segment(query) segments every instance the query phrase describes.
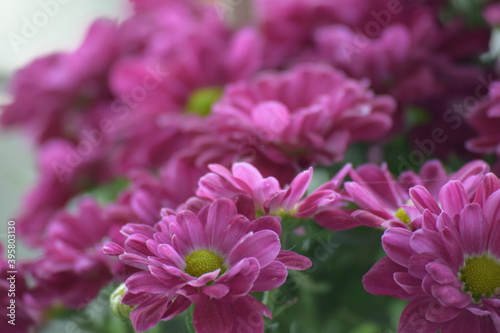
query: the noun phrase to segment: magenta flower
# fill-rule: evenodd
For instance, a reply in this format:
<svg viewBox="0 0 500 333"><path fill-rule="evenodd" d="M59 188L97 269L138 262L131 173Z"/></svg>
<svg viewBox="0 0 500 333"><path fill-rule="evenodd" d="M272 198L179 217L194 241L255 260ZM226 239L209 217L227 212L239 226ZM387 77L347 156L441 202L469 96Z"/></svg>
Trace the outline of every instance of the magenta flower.
<svg viewBox="0 0 500 333"><path fill-rule="evenodd" d="M30 245L40 245L43 241L47 227L51 224L52 219L63 209L71 198L94 186L99 183L110 179L110 171L105 163L103 150L97 148L82 154L79 148L67 141L58 139L46 141L39 149L37 159L37 166L40 174L36 183L23 198L23 207L18 218L20 233Z"/></svg>
<svg viewBox="0 0 500 333"><path fill-rule="evenodd" d="M359 224L372 227L383 227L387 228L396 226L407 228L419 228L421 221L416 219L420 214L411 199L408 190L412 187L418 185L423 186L435 200L439 201L439 190L448 180L458 180L462 182L467 190L468 196L473 196L478 185L489 170L488 164L482 161L474 161L467 164L454 174L448 175L440 162L436 161L431 161L424 164L418 175L410 171L403 172L397 181L393 176L385 164L380 167L372 164L366 164L350 171L350 175L353 181L344 184L348 199L361 208L354 211L350 214ZM331 223L335 223L334 219Z"/></svg>
<svg viewBox="0 0 500 333"><path fill-rule="evenodd" d="M255 138L254 148L266 157L270 163L296 165L299 170L316 163L329 164L342 159L346 149L350 143L377 139L385 135L392 126L391 114L396 110L394 100L387 96L376 96L369 90L367 81L357 81L350 79L340 72L328 66L308 64L304 64L282 73L263 73L250 80L229 85L221 98L214 106L212 121L220 136L231 140L240 139L240 150L244 148L244 144Z"/></svg>
<svg viewBox="0 0 500 333"><path fill-rule="evenodd" d="M497 177L490 172L479 185L472 200L464 186L460 181L451 181L443 186L439 194L439 203L431 197L425 187L417 186L411 189L411 197L421 215L422 228L414 232L401 228L391 228L385 231L382 243L387 256L376 263L363 279L364 288L372 294L385 295L411 300L400 317L399 332L420 332L424 333L447 332L500 332L500 224L498 212L500 208L500 183Z"/></svg>
<svg viewBox="0 0 500 333"><path fill-rule="evenodd" d="M130 314L135 330L142 331L152 328L161 320L168 320L187 309L191 304L195 304L193 321L196 331L202 333L234 332L240 328L250 332L263 332L263 315L271 318L271 313L267 307L248 293L253 292L272 290L284 283L287 275L287 269L305 269L311 266L310 260L290 251L280 250L279 235L281 231L279 220L275 217L265 216L253 221L237 213L235 204L227 199L220 199L203 209L196 215L189 211L183 211L175 215L167 216L153 228L145 225L127 225L121 230L127 237L123 247L115 243L107 243L104 248L105 253L112 255L119 255L120 261L142 270L128 277L125 283L128 290L123 297L122 304L137 306Z"/></svg>
<svg viewBox="0 0 500 333"><path fill-rule="evenodd" d="M119 234L120 228L128 221L126 216L122 217L114 212L109 212L102 208L92 198L84 198L79 202L78 212L75 216L65 212L59 213L53 220L47 231L43 256L30 264L30 272L33 277L35 284L30 293L30 303L39 307L47 307L61 303L65 306L71 308L82 308L98 295L99 291L111 281L113 274L122 268L103 254L101 250L103 242L110 239L117 241L123 237Z"/></svg>
<svg viewBox="0 0 500 333"><path fill-rule="evenodd" d="M116 27L113 22L106 20L98 20L92 25L84 42L75 52L53 54L36 60L15 74L10 89L14 98L13 102L6 106L0 118L1 125L5 127L19 126L25 130L30 137L34 137L38 144L49 139L59 137L74 141L78 140L82 134L81 130L99 128L99 122L108 112L108 103L113 99L107 85L106 75L116 54L116 46L114 40Z"/></svg>
<svg viewBox="0 0 500 333"><path fill-rule="evenodd" d="M312 168L297 175L290 185L287 189L282 189L277 179L273 177L264 178L258 170L250 164L246 163L234 163L230 171L221 165L215 164L209 165L209 169L213 172L202 177L199 181L199 187L196 193L196 196L214 201L220 198L232 198L240 194L245 194L249 196L253 199L255 207L258 211L264 214L294 213L297 207L298 202L306 192L312 177Z"/></svg>

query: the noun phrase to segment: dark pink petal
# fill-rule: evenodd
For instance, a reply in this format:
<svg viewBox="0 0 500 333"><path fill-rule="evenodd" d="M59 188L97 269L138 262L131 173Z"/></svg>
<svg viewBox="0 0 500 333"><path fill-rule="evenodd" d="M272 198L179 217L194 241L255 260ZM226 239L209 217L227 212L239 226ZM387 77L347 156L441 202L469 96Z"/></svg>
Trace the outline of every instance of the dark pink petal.
<svg viewBox="0 0 500 333"><path fill-rule="evenodd" d="M310 259L304 256L298 254L292 251L284 250L280 250L276 260L284 264L287 269L300 270L304 270L309 268L313 265Z"/></svg>
<svg viewBox="0 0 500 333"><path fill-rule="evenodd" d="M180 240L178 241L183 241L190 245L193 249L206 248L208 247L207 239L207 235L204 227L202 223L195 214L189 211L181 211L176 217L177 224L172 225L172 233ZM216 202L214 205L218 204Z"/></svg>
<svg viewBox="0 0 500 333"><path fill-rule="evenodd" d="M423 279L428 273L427 269L426 268L428 264L436 259L437 258L433 255L429 254L416 254L411 257L409 262L408 271L411 275L420 279Z"/></svg>
<svg viewBox="0 0 500 333"><path fill-rule="evenodd" d="M484 214L485 218L491 226L491 229L489 237L489 249L492 254L498 258L500 258L500 195L500 190L496 190L486 201L484 207Z"/></svg>
<svg viewBox="0 0 500 333"><path fill-rule="evenodd" d="M221 271L221 269L217 269L214 271L208 272L188 282L187 284L191 286L196 288L201 287L205 285L210 282L215 281L219 275Z"/></svg>
<svg viewBox="0 0 500 333"><path fill-rule="evenodd" d="M194 309L193 318L193 323L197 333L229 333L233 331L234 320L232 307L235 305L231 303L227 303L217 300L212 299L207 301L196 304Z"/></svg>
<svg viewBox="0 0 500 333"><path fill-rule="evenodd" d="M278 235L280 235L282 230L281 224L278 219L280 217L268 216L263 216L253 221L249 224L249 228L248 231L251 231L256 232L262 230L269 230L273 231Z"/></svg>
<svg viewBox="0 0 500 333"><path fill-rule="evenodd" d="M151 251L147 248L146 241L149 239L145 236L140 234L135 234L133 235L128 237L126 241L125 240L124 248L127 253L131 253L146 256L152 255Z"/></svg>
<svg viewBox="0 0 500 333"><path fill-rule="evenodd" d="M136 294L142 293L159 294L167 294L170 288L170 287L165 284L149 272L138 272L129 277L125 282L125 284L130 292Z"/></svg>
<svg viewBox="0 0 500 333"><path fill-rule="evenodd" d="M428 209L434 214L439 215L441 211L440 207L438 205L427 189L421 186L416 186L412 188L411 187L410 191L410 197L412 201L418 209L422 212L426 209Z"/></svg>
<svg viewBox="0 0 500 333"><path fill-rule="evenodd" d="M166 268L162 267L162 268L154 266L149 266L149 271L150 269L151 274L164 284L166 286L170 286L168 287L172 288L186 284L186 280L176 275L171 274L164 269Z"/></svg>
<svg viewBox="0 0 500 333"><path fill-rule="evenodd" d="M233 216L237 215L237 210L235 204L231 200L227 199L219 199L210 206L208 213L206 224L206 231L207 239L209 247L215 246L213 245L218 242L222 233L225 229L227 227L227 223Z"/></svg>
<svg viewBox="0 0 500 333"><path fill-rule="evenodd" d="M448 258L447 252L443 245L438 233L433 231L421 229L415 232L412 237L410 242L412 249L416 252L421 254L426 253L431 254L444 260Z"/></svg>
<svg viewBox="0 0 500 333"><path fill-rule="evenodd" d="M169 303L168 298L158 297L154 297L139 305L130 313L130 318L136 331L140 332L148 330L156 326L161 319L164 315L167 309Z"/></svg>
<svg viewBox="0 0 500 333"><path fill-rule="evenodd" d="M394 274L398 272L405 272L405 268L397 264L388 257L384 257L377 262L375 264L363 277L363 285L366 291L375 295L384 295L391 296L403 299L411 299L412 295L409 294L396 283L394 279Z"/></svg>
<svg viewBox="0 0 500 333"><path fill-rule="evenodd" d="M480 318L467 311L461 311L461 313L454 319L442 324L441 331L443 333L469 333L476 332L485 333L490 331L485 331L481 330Z"/></svg>
<svg viewBox="0 0 500 333"><path fill-rule="evenodd" d="M458 278L458 271L453 270L445 263L441 261L434 261L426 264L426 269L435 281L440 284L447 285L456 285L459 283Z"/></svg>
<svg viewBox="0 0 500 333"><path fill-rule="evenodd" d="M450 181L444 186L440 192L439 199L444 212L445 210L452 218L456 215L460 214L462 210L469 202L468 196L462 184L458 181Z"/></svg>
<svg viewBox="0 0 500 333"><path fill-rule="evenodd" d="M250 228L251 222L245 217L241 215L236 215L230 219L227 223L223 232L219 237L218 242L213 244L214 248L218 249L224 254L229 252L239 242L244 238L249 237L248 229Z"/></svg>
<svg viewBox="0 0 500 333"><path fill-rule="evenodd" d="M431 289L433 296L437 298L443 305L453 307L460 308L464 308L472 303L472 298L470 294L464 292L460 289L454 286L449 286L445 285L445 286L434 284Z"/></svg>
<svg viewBox="0 0 500 333"><path fill-rule="evenodd" d="M124 249L119 245L115 243L112 242L108 242L103 245L103 253L110 256L118 256L124 253Z"/></svg>
<svg viewBox="0 0 500 333"><path fill-rule="evenodd" d="M351 215L359 225L363 225L369 227L373 227L375 228L380 227L384 225L389 221L387 220L392 218L387 215L386 218L384 218L378 215L386 215L385 212L371 212L363 210L357 210L353 212L352 211Z"/></svg>
<svg viewBox="0 0 500 333"><path fill-rule="evenodd" d="M405 308L401 314L398 329L398 333L436 333L440 329L440 325L436 323L431 322L426 319L426 314L429 307L434 298L430 297L421 297L412 300Z"/></svg>
<svg viewBox="0 0 500 333"><path fill-rule="evenodd" d="M134 294L130 292L126 292L123 297L121 301L123 304L128 305L137 305L143 303L149 299L150 298L156 296L148 293L144 293Z"/></svg>
<svg viewBox="0 0 500 333"><path fill-rule="evenodd" d="M444 248L448 251L448 263L453 269L458 270L463 263L464 257L464 253L460 237L456 228L449 228L447 227L440 231L440 233Z"/></svg>
<svg viewBox="0 0 500 333"><path fill-rule="evenodd" d="M491 195L500 188L500 182L497 176L492 173L490 173L485 176L483 180L479 185L477 189L475 197L473 202L479 203L483 208L486 201L489 197Z"/></svg>
<svg viewBox="0 0 500 333"><path fill-rule="evenodd" d="M227 258L229 265L232 265L245 258L255 258L258 260L261 267L265 267L275 260L280 250L281 245L278 236L275 232L268 230L261 230L246 238L235 246L230 253Z"/></svg>
<svg viewBox="0 0 500 333"><path fill-rule="evenodd" d="M165 321L169 320L173 318L179 314L185 311L192 303L186 298L181 296L177 296L169 305L167 311L163 314L165 315L161 319Z"/></svg>
<svg viewBox="0 0 500 333"><path fill-rule="evenodd" d="M261 270L257 278L254 282L251 292L259 292L271 290L275 289L282 285L286 280L288 273L287 269L280 261L275 261Z"/></svg>
<svg viewBox="0 0 500 333"><path fill-rule="evenodd" d="M201 287L201 292L208 296L216 299L220 299L228 294L230 290L228 286L223 284L214 284L212 285L206 285Z"/></svg>
<svg viewBox="0 0 500 333"><path fill-rule="evenodd" d="M302 172L294 178L291 184L289 189L287 190L283 200L282 207L287 211L291 211L297 203L302 197L306 192L311 181L313 173L312 167L307 170Z"/></svg>
<svg viewBox="0 0 500 333"><path fill-rule="evenodd" d="M159 255L163 258L161 259L166 259L168 260L170 265L175 266L181 269L184 269L186 265L185 261L173 248L173 247L167 244L160 244L157 248Z"/></svg>
<svg viewBox="0 0 500 333"><path fill-rule="evenodd" d="M461 212L458 224L462 242L465 253L469 255L476 254L482 254L487 249L490 230L490 225L488 220L484 218L482 209L479 204L473 203L475 204L468 204Z"/></svg>
<svg viewBox="0 0 500 333"><path fill-rule="evenodd" d="M382 237L382 245L384 250L391 259L398 264L407 268L409 263L410 258L414 253L410 245L410 241L413 234L412 232L406 229L400 228L391 228L387 229Z"/></svg>
<svg viewBox="0 0 500 333"><path fill-rule="evenodd" d="M235 295L239 296L248 293L252 288L254 283L258 276L260 272L261 267L258 262L255 258L245 258L233 266L215 281L216 284L223 284L227 285L230 291L231 295Z"/></svg>
<svg viewBox="0 0 500 333"><path fill-rule="evenodd" d="M250 295L248 295L238 299L238 300L234 302L232 308L234 321L233 332L258 333L264 332L264 323L263 316L271 318L271 311L263 304Z"/></svg>
<svg viewBox="0 0 500 333"><path fill-rule="evenodd" d="M334 209L325 211L315 214L314 219L318 225L328 229L338 231L351 229L360 226L360 225L347 211L339 209Z"/></svg>
<svg viewBox="0 0 500 333"><path fill-rule="evenodd" d="M120 261L125 264L133 267L145 270L147 270L148 266L150 263L146 257L134 254L133 254L126 253L119 256Z"/></svg>
<svg viewBox="0 0 500 333"><path fill-rule="evenodd" d="M450 179L457 180L461 182L469 198L473 198L472 197L477 188L478 184L482 181L484 177L490 170L489 166L486 162L479 160L475 160L477 161L472 161L466 164L450 177Z"/></svg>
<svg viewBox="0 0 500 333"><path fill-rule="evenodd" d="M423 292L420 285L421 285L421 280L417 278L413 277L409 274L405 272L398 272L394 273L393 277L396 283L405 291L409 294L414 296L423 294Z"/></svg>
<svg viewBox="0 0 500 333"><path fill-rule="evenodd" d="M361 185L357 183L351 182L345 182L344 186L349 195L357 205L361 208L365 210L374 211L385 211L384 207L378 202L373 194Z"/></svg>
<svg viewBox="0 0 500 333"><path fill-rule="evenodd" d="M464 311L464 310L451 307L445 307L440 304L437 300L430 301L430 303L426 313L426 319L432 322L437 323L441 323L446 322L455 318Z"/></svg>

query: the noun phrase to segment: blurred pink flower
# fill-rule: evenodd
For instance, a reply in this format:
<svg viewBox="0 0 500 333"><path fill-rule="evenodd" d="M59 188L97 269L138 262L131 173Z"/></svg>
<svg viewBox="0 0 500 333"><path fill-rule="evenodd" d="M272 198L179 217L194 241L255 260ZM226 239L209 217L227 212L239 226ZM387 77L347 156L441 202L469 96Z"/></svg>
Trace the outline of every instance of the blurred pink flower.
<svg viewBox="0 0 500 333"><path fill-rule="evenodd" d="M98 20L91 26L83 43L77 50L71 53L58 53L37 59L16 73L10 85L10 90L13 95L13 102L7 105L1 115L0 122L4 127L20 126L25 130L28 136L33 137L37 143L42 143L52 138L64 138L75 143L81 138L83 130L98 128L102 117L110 115L108 104L113 98L107 86L107 76L112 62L116 56L116 45L115 40L116 26L113 22L106 20Z"/></svg>
<svg viewBox="0 0 500 333"><path fill-rule="evenodd" d="M494 81L489 88L489 94L486 100L481 102L479 106L473 110L467 119L479 135L478 137L470 140L466 143L468 149L474 152L485 154L493 153L500 157L500 134L498 130L500 127L500 81Z"/></svg>
<svg viewBox="0 0 500 333"><path fill-rule="evenodd" d="M281 244L279 238L281 228L278 218L267 216L251 221L242 215L238 215L235 204L227 199L220 199L202 209L197 215L189 211L182 211L175 215L167 215L154 228L143 225L126 225L121 232L127 236L123 248L114 242L104 245L104 252L110 255L119 255L121 262L139 268L141 271L130 276L125 283L128 290L122 300L123 304L137 306L131 313L131 319L136 331L144 331L153 327L161 320L168 320L187 309L191 304L195 303L193 323L197 332L230 332L242 325L251 332L262 332L264 323L261 316L271 317L270 310L248 293L275 289L285 282L288 269L305 269L311 266L310 260L290 251L280 250ZM248 322L251 315L252 323Z"/></svg>
<svg viewBox="0 0 500 333"><path fill-rule="evenodd" d="M401 315L398 332L412 332L433 333L437 331L446 332L500 332L500 224L498 211L500 207L500 183L497 177L490 173L480 183L472 200L468 194L467 190L460 181L453 180L444 185L439 194L439 202L432 198L424 187L418 185L411 190L412 198L421 215L422 221L422 228L414 232L403 228L388 228L382 238L382 244L387 256L376 263L363 279L364 288L372 294L387 295L411 301Z"/></svg>
<svg viewBox="0 0 500 333"><path fill-rule="evenodd" d="M47 231L42 256L30 264L30 273L33 277L34 286L30 292L30 304L40 307L45 308L61 303L66 307L76 309L82 308L97 296L101 289L111 281L114 272L119 271L122 267L103 254L101 250L103 242L110 239L117 241L121 238L119 231L122 226L130 221L115 214L110 214L102 208L91 198L85 197L79 203L78 212L75 216L65 212L59 213L53 220Z"/></svg>
<svg viewBox="0 0 500 333"><path fill-rule="evenodd" d="M52 139L43 144L38 151L37 163L39 174L36 184L28 191L23 200L23 205L18 218L19 232L30 245L40 245L43 241L47 227L54 216L63 209L71 198L91 188L100 182L104 182L110 179L110 171L105 164L103 150L99 149L91 149L84 152L70 142L59 139Z"/></svg>
<svg viewBox="0 0 500 333"><path fill-rule="evenodd" d="M220 136L230 139L239 137L248 141L251 136L256 138L254 148L269 160L268 164L291 165L300 170L317 163L329 165L333 162L342 160L349 143L378 139L388 132L392 124L391 116L395 109L394 100L388 96L376 96L369 90L367 81L358 81L350 79L340 72L328 66L308 64L302 64L288 71L280 73L273 72L263 73L250 80L229 85L221 98L214 106L212 121Z"/></svg>

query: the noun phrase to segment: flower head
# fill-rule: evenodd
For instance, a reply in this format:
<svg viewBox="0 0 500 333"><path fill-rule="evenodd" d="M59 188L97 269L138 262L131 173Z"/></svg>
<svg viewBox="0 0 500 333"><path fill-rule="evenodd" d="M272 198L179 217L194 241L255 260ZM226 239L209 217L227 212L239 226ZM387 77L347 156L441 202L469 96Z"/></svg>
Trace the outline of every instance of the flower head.
<svg viewBox="0 0 500 333"><path fill-rule="evenodd" d="M155 326L160 320L168 320L185 310L194 303L194 325L197 332L229 332L237 329L239 325L246 325L253 332L263 331L262 315L271 316L269 309L248 293L253 292L272 290L284 283L287 275L287 268L296 269L307 269L311 264L310 260L290 251L281 250L279 236L281 229L278 219L271 216L265 216L253 221L237 213L237 209L234 203L228 199L220 199L205 207L196 215L190 211L182 211L175 215L168 215L154 227L142 225L127 225L121 230L127 237L123 247L113 243L105 245L104 251L111 255L118 255L121 262L141 270L131 275L125 282L127 289L121 303L137 307L131 312L131 319L136 330L143 331Z"/></svg>
<svg viewBox="0 0 500 333"><path fill-rule="evenodd" d="M392 124L391 114L396 110L394 100L388 96L377 96L369 90L367 81L359 81L348 78L343 73L328 66L308 64L301 64L288 71L279 73L263 73L248 81L242 81L228 86L221 98L214 106L212 121L220 136L228 137L228 140L257 138L254 148L268 159L269 163L295 165L300 169L318 163L327 165L342 159L349 143L377 139L387 134Z"/></svg>
<svg viewBox="0 0 500 333"><path fill-rule="evenodd" d="M304 195L310 183L312 176L312 168L297 175L288 188L282 189L277 179L273 177L264 178L258 170L250 164L246 163L234 163L230 171L222 166L217 164L208 165L212 172L202 177L199 182L199 187L196 193L199 197L214 201L219 198L232 198L239 194L244 194L248 195L253 199L255 207L258 211L265 214L294 213L297 207L297 203Z"/></svg>
<svg viewBox="0 0 500 333"><path fill-rule="evenodd" d="M453 180L444 185L439 194L439 203L431 197L423 187L417 186L411 189L412 199L421 214L422 228L414 232L401 228L388 228L382 238L382 244L387 256L376 263L363 279L365 289L371 293L391 296L411 300L400 318L399 332L420 332L429 333L455 331L458 327L467 332L500 332L500 227L498 211L500 207L500 183L497 177L490 173L480 183L472 200L467 194L466 187L459 181Z"/></svg>

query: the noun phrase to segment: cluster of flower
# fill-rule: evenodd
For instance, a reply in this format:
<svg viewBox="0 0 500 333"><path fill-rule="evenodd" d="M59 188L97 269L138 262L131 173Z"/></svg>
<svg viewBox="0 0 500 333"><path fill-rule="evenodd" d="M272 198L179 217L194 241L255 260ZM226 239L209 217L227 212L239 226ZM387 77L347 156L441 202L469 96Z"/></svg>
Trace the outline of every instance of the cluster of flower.
<svg viewBox="0 0 500 333"><path fill-rule="evenodd" d="M335 0L253 0L248 7L192 0L131 0L135 12L120 24L103 18L94 23L77 51L44 56L17 72L10 85L13 101L2 110L1 126L21 128L35 142L40 177L26 197L18 220L20 238L43 253L42 257L20 264L17 297L19 323L14 327L0 321L0 331L24 333L43 324L55 306L82 310L105 287L117 281L124 282L113 295L113 312L129 317L136 331L146 331L194 306L192 324L197 332L263 332L271 311L259 293L273 291L285 283L289 270L304 270L312 266L311 259L284 248L284 234L305 232L285 226L286 219L313 220L322 228L338 231L364 226L384 230L382 245L386 255L362 279L367 292L411 300L400 317L399 332L500 332L500 199L499 162L492 169L472 153L500 155L500 81L493 81L500 72L493 61L478 65L479 56L487 51L492 28L500 25L500 5L484 5L482 24L472 25L463 13L454 11L446 1L370 0L339 1ZM402 134L412 140L423 157L457 155L463 162L459 171L451 172L438 160L411 162L420 171L404 170L396 177L382 150ZM314 190L308 192L315 168L331 171L336 166L335 176ZM345 158L349 147L370 147L356 167ZM408 125L409 111L425 113L426 120ZM6 289L7 264L0 264L0 290ZM253 13L231 25L227 16L237 16L238 11ZM7 291L0 293L0 305L8 305Z"/></svg>

